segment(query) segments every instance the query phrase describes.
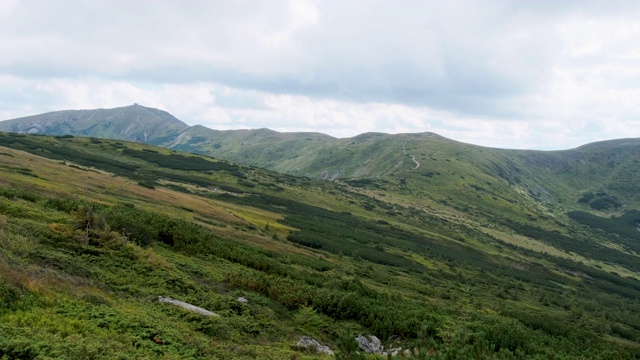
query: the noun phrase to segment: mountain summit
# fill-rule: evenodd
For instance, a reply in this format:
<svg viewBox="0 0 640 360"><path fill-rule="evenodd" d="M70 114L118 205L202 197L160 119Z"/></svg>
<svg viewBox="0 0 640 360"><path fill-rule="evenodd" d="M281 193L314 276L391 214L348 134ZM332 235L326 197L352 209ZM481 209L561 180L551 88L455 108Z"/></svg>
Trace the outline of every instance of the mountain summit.
<svg viewBox="0 0 640 360"><path fill-rule="evenodd" d="M130 106L108 109L84 110L69 110L59 111L9 120L0 122L0 131L36 134L57 135L67 135L86 136L127 140L145 143L157 138L166 136L188 128L189 126L165 111L135 104Z"/></svg>

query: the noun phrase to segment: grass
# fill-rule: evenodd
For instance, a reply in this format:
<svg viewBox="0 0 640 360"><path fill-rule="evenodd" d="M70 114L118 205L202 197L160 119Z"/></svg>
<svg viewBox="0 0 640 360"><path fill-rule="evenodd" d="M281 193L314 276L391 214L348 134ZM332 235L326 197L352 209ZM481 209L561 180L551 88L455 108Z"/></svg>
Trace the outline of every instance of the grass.
<svg viewBox="0 0 640 360"><path fill-rule="evenodd" d="M463 187L465 193L447 202L403 192L403 184L382 179L362 187L303 179L242 167L208 174L162 166L141 158L151 153L158 162L171 152L135 144L72 138L59 139L27 136L0 151L11 156L0 156L0 332L0 357L135 358L317 358L292 346L304 335L310 335L347 357L352 339L340 330L376 335L386 341L394 335L404 347L428 344L440 357L474 358L632 358L640 356L639 337L638 271L627 263L624 248L606 248L618 257L605 259L591 253L605 237L598 229L563 227L524 200L501 208L487 185L486 191ZM40 142L71 147L67 154L85 151L96 157L118 157L119 162L137 167L137 173L109 173L110 163L96 162L85 171L68 166L74 159L62 163L51 144L40 152ZM204 318L155 300L162 294L217 312L221 318ZM496 212L483 213L478 205L465 210L459 200L467 197L496 206ZM202 179L240 188L238 196L199 185ZM140 177L157 182L154 190L136 185ZM579 246L571 255L558 239ZM510 209L516 212L506 220L495 215ZM546 238L526 237L535 229ZM239 295L250 300L247 305L237 302ZM240 185L240 180L252 182L253 186ZM463 178L456 186L472 183ZM125 156L128 148L136 156Z"/></svg>

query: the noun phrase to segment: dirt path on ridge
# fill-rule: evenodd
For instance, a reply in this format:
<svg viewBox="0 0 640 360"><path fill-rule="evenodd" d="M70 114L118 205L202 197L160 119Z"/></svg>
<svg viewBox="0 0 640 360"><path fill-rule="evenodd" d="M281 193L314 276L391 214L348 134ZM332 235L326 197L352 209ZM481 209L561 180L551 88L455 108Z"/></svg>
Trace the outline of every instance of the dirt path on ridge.
<svg viewBox="0 0 640 360"><path fill-rule="evenodd" d="M408 155L410 156L412 160L415 164L415 167L412 169L406 171L414 171L420 167L420 162L417 161L415 156L412 154L408 154L405 148L405 146L407 142L405 142L402 147L403 154Z"/></svg>

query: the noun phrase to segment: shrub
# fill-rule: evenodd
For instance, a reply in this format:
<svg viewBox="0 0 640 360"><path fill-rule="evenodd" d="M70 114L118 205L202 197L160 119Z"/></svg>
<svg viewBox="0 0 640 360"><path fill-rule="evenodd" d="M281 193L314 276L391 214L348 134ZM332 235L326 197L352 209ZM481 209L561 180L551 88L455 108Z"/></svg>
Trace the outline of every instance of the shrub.
<svg viewBox="0 0 640 360"><path fill-rule="evenodd" d="M48 198L44 204L45 207L59 211L70 213L79 209L82 203L81 201L77 200L66 199L58 198Z"/></svg>
<svg viewBox="0 0 640 360"><path fill-rule="evenodd" d="M40 198L36 194L26 191L22 189L10 188L0 187L0 195L8 199L12 200L17 198L25 200L31 202L35 202Z"/></svg>

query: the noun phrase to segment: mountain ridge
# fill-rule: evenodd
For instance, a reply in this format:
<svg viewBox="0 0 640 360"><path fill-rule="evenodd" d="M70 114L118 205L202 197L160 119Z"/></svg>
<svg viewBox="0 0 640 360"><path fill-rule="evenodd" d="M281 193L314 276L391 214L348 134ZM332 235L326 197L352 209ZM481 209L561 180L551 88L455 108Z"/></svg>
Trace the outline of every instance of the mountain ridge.
<svg viewBox="0 0 640 360"><path fill-rule="evenodd" d="M134 104L134 105L109 109L79 110L66 110L56 111L14 119L7 120L0 122L0 130L5 131L34 134L63 135L92 136L146 142L159 136L163 136L170 132L174 132L188 128L188 125L174 117L166 111Z"/></svg>
<svg viewBox="0 0 640 360"><path fill-rule="evenodd" d="M349 138L336 138L320 133L282 133L268 129L236 130L213 130L201 125L189 126L164 111L137 105L112 109L61 111L0 122L0 131L100 137L141 142L176 150L206 155L245 165L264 168L287 174L340 181L381 180L405 184L416 189L424 187L423 182L429 180L431 189L457 184L460 188L472 188L480 196L489 196L481 190L485 182L491 184L492 196L501 198L501 194L518 194L536 199L542 206L574 209L572 204L582 198L585 193L603 193L602 197L619 199L600 209L604 211L613 211L640 204L640 187L636 184L638 155L640 151L640 139L618 139L587 144L573 149L550 151L498 149L463 143L430 132L398 134L365 133ZM473 204L479 201L474 197L449 194L445 196L433 193L433 197L459 197L458 201Z"/></svg>
<svg viewBox="0 0 640 360"><path fill-rule="evenodd" d="M291 139L296 137L309 136L321 137L335 141L342 140L357 140L374 136L389 136L426 137L440 138L459 143L484 148L506 150L514 150L516 149L500 148L469 144L445 137L436 133L430 132L402 133L393 134L378 132L367 132L344 138L337 138L330 135L318 132L280 132L267 128L222 130L212 129L200 124L190 126L163 110L136 104L129 106L110 108L53 111L49 112L0 121L0 131L6 131L22 133L53 135L72 135L111 138L149 143L156 145L168 140L161 138L169 134L159 135L141 140L135 138L127 138L126 133L119 136L106 136L96 129L97 122L104 120L104 112L113 118L113 114L108 113L117 112L121 113L135 109L139 109L152 114L158 118L163 119L175 127L176 134L170 134L176 138L186 131L208 131L220 134L253 133ZM88 114L93 123L78 130L70 126L64 129L54 128L60 122L77 121L79 117L86 117ZM537 151L548 152L573 150L597 144L615 143L625 140L630 142L638 138L628 138L626 139L614 139L598 141L581 145L572 149L556 150L533 150L521 149L527 151ZM46 121L55 126L35 126ZM130 122L133 114L123 114L129 119L121 119ZM71 118L70 114L80 114Z"/></svg>

